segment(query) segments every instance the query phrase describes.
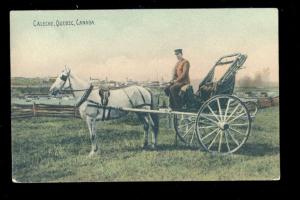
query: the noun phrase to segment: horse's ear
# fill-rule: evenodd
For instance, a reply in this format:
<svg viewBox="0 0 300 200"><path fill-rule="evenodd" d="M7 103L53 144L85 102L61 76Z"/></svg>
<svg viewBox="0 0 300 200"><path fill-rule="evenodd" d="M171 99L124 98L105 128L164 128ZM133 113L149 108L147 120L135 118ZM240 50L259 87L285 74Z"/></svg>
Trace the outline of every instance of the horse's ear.
<svg viewBox="0 0 300 200"><path fill-rule="evenodd" d="M68 67L66 67L67 73L70 73L71 71L72 70Z"/></svg>

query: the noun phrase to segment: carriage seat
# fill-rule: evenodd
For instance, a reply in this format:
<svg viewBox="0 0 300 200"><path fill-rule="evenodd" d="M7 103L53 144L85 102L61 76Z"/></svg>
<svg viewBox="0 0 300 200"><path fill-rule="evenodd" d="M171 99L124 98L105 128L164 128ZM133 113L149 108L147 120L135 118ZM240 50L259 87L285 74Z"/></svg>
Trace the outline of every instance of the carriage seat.
<svg viewBox="0 0 300 200"><path fill-rule="evenodd" d="M182 86L180 90L180 92L186 92L189 87L191 87L191 84L186 84Z"/></svg>
<svg viewBox="0 0 300 200"><path fill-rule="evenodd" d="M179 96L183 96L181 97L188 95L193 94L193 88L191 84L187 84L183 85L180 89L179 94Z"/></svg>

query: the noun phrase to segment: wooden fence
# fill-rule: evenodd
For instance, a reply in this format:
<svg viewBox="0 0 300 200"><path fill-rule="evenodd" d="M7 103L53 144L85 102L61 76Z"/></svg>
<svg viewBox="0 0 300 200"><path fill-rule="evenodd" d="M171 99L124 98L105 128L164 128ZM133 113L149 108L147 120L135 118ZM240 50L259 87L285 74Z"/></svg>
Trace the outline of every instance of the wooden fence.
<svg viewBox="0 0 300 200"><path fill-rule="evenodd" d="M55 117L80 118L80 115L78 110L79 109L74 106L66 105L57 105L41 104L37 104L33 103L28 105L22 104L12 104L11 107L11 118L13 119L18 118L39 117Z"/></svg>
<svg viewBox="0 0 300 200"><path fill-rule="evenodd" d="M13 119L17 118L38 117L59 117L76 118L80 118L80 115L78 110L79 109L74 106L68 105L60 105L38 104L34 104L36 103L25 105L27 104L15 104L15 103L11 105L11 118ZM277 96L278 97L268 98L259 98L257 104L259 109L260 108L264 108L274 106L278 106L279 104L279 97Z"/></svg>
<svg viewBox="0 0 300 200"><path fill-rule="evenodd" d="M265 108L273 106L279 106L279 96L275 96L277 97L274 97L270 98L272 97L259 98L257 103L259 108Z"/></svg>

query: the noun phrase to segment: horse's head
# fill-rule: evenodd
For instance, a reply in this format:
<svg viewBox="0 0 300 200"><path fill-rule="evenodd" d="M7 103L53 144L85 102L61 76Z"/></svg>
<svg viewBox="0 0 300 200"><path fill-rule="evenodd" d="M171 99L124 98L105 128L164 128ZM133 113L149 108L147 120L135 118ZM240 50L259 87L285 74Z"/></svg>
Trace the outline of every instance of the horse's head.
<svg viewBox="0 0 300 200"><path fill-rule="evenodd" d="M101 98L101 103L103 106L107 106L109 100L110 92L109 88L107 87L100 87L99 92L99 94Z"/></svg>
<svg viewBox="0 0 300 200"><path fill-rule="evenodd" d="M55 95L62 90L68 88L70 84L68 80L70 75L71 70L69 68L65 67L65 68L56 79L52 86L51 87L49 91L51 95Z"/></svg>

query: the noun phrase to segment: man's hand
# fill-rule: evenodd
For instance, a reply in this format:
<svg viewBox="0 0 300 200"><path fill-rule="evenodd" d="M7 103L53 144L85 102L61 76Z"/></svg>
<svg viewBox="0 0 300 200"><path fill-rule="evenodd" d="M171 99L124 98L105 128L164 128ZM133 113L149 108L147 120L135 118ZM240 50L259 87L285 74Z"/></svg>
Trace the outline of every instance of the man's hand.
<svg viewBox="0 0 300 200"><path fill-rule="evenodd" d="M172 80L168 83L173 84L174 84L175 80Z"/></svg>

